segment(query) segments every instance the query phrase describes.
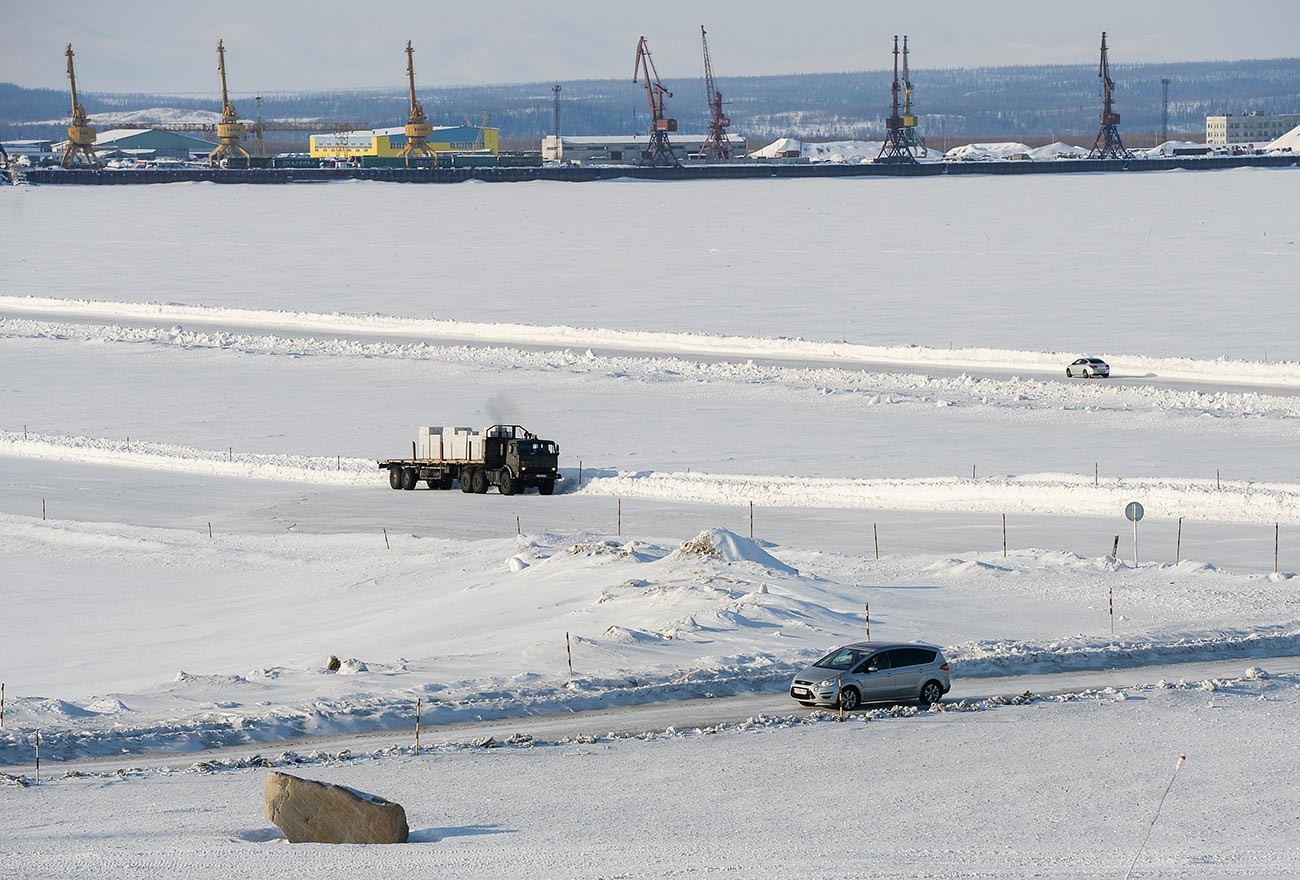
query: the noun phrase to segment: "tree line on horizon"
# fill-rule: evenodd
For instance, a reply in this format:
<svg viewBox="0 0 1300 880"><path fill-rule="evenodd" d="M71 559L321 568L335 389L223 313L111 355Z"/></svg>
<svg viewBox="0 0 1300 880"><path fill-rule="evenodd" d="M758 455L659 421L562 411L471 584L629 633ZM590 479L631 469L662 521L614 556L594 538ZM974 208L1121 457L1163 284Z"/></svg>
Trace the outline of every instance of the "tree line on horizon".
<svg viewBox="0 0 1300 880"><path fill-rule="evenodd" d="M932 139L1087 139L1097 132L1100 86L1094 65L1042 65L1009 67L914 69L914 106L923 136ZM1300 113L1300 58L1112 66L1122 131L1149 134L1159 129L1162 78L1170 79L1169 131L1204 136L1204 116L1227 113ZM757 142L787 136L805 139L880 139L889 110L891 77L889 70L719 78L733 131ZM552 82L422 88L419 94L431 122L442 124L478 123L486 112L504 139L537 140L553 131ZM561 132L570 135L622 135L644 132L649 124L644 90L627 79L561 81ZM407 96L400 86L391 90L337 91L265 94L261 110L263 119L321 119L360 121L375 127L403 125L408 117ZM0 83L0 139L64 138L68 105L67 92ZM88 113L123 112L154 108L220 111L219 99L164 94L83 92L80 97ZM664 79L673 94L666 111L678 119L681 132L703 133L708 119L702 77ZM252 95L233 96L243 119L256 115Z"/></svg>

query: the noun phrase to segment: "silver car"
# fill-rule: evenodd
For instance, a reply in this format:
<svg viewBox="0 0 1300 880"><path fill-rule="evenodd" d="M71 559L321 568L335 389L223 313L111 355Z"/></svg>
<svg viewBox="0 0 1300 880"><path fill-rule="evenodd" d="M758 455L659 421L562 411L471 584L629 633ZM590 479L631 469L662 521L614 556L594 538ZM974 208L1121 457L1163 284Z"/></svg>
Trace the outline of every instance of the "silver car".
<svg viewBox="0 0 1300 880"><path fill-rule="evenodd" d="M1068 378L1080 377L1085 378L1108 378L1110 374L1110 367L1105 361L1094 357L1085 357L1078 359L1066 367L1066 374Z"/></svg>
<svg viewBox="0 0 1300 880"><path fill-rule="evenodd" d="M827 706L852 710L866 702L918 701L926 706L938 702L951 688L948 662L938 647L923 644L862 642L838 648L794 676L789 695L806 707Z"/></svg>

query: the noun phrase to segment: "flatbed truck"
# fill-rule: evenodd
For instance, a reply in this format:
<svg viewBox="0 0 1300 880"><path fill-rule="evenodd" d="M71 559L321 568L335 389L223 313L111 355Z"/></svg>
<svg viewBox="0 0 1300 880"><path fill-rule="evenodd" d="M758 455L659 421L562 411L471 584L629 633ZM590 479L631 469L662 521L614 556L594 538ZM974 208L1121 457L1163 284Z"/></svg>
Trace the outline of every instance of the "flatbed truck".
<svg viewBox="0 0 1300 880"><path fill-rule="evenodd" d="M378 467L389 472L390 487L395 490L414 490L421 481L431 489L449 490L457 483L463 493L485 494L494 485L502 495L513 495L534 487L543 495L553 495L557 481L563 479L558 472L559 447L554 441L543 439L519 425L496 424L480 430L437 426L420 428L417 440L412 442L412 458L377 460Z"/></svg>

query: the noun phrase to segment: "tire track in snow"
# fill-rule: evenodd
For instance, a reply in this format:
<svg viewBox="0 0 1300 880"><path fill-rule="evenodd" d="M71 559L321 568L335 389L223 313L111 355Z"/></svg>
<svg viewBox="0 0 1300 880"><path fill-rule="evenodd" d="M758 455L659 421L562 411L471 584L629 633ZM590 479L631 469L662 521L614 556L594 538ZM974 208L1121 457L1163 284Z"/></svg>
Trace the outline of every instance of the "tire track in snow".
<svg viewBox="0 0 1300 880"><path fill-rule="evenodd" d="M1039 474L980 479L942 478L854 479L759 475L603 471L588 469L589 479L581 490L567 493L734 506L752 503L765 507L821 508L1088 515L1111 516L1130 500L1140 500L1154 518L1178 517L1219 522L1300 522L1300 484L1227 481L1216 487L1215 481L1179 477L1104 479L1094 486L1090 477L1068 474ZM372 459L342 459L283 454L255 454L110 439L0 431L0 455L84 464L133 467L168 472L334 486L384 487L387 481ZM566 471L566 487L576 484L576 472Z"/></svg>

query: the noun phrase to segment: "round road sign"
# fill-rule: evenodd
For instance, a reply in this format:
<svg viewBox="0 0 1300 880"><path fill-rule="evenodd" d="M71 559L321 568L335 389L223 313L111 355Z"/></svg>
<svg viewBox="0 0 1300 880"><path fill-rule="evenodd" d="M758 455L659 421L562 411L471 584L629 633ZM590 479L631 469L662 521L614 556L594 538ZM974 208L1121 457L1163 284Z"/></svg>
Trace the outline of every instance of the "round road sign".
<svg viewBox="0 0 1300 880"><path fill-rule="evenodd" d="M1125 509L1125 514L1127 519L1133 522L1140 521L1144 515L1144 507L1138 502L1134 501L1129 503Z"/></svg>

